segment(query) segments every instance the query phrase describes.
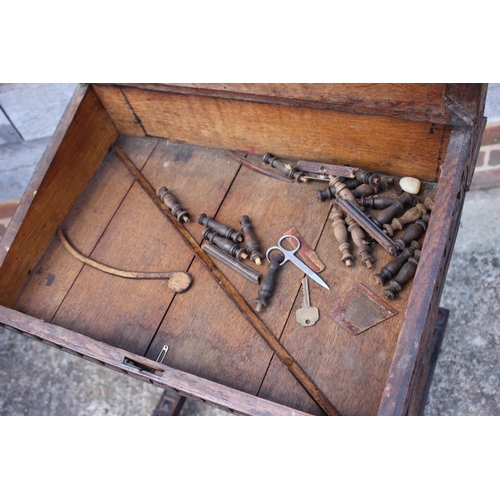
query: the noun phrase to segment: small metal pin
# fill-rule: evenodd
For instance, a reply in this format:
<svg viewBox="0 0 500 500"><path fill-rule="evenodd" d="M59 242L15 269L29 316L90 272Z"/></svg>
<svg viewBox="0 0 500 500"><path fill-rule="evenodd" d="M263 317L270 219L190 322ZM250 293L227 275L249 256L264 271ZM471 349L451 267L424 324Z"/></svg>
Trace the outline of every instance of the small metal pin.
<svg viewBox="0 0 500 500"><path fill-rule="evenodd" d="M157 358L156 362L161 363L162 363L169 349L169 347L168 345L164 345Z"/></svg>

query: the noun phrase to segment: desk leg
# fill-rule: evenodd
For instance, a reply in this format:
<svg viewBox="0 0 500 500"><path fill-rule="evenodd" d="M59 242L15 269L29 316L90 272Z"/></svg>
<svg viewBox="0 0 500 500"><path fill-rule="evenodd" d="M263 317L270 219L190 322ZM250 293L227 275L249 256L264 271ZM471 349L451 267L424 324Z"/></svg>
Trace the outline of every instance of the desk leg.
<svg viewBox="0 0 500 500"><path fill-rule="evenodd" d="M178 416L186 400L185 397L180 395L174 391L170 389L165 389L154 411L153 412L153 416Z"/></svg>

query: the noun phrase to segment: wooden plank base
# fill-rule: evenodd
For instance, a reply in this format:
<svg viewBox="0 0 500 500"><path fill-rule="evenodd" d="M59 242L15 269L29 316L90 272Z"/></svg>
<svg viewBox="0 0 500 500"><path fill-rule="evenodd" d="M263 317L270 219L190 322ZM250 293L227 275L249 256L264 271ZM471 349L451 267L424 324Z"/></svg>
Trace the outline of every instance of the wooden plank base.
<svg viewBox="0 0 500 500"><path fill-rule="evenodd" d="M322 414L321 410L217 285L208 272L159 213L151 200L134 181L115 153L110 153L62 225L69 238L82 253L110 266L139 271L187 271L193 276L193 285L186 294L174 295L164 282L134 281L104 274L77 261L63 249L56 236L28 280L13 308L113 346L155 361L164 344L170 348L165 362L168 366L307 413ZM316 191L327 185L317 182L288 184L265 177L238 165L221 150L184 145L155 139L122 137L117 141L154 187L167 186L190 214L192 220L184 226L197 241L201 243L204 228L196 220L203 213L237 229L239 216L248 214L265 251L293 226L317 253L326 266L320 276L331 286L329 291L310 281L311 301L320 311L320 320L312 327L301 327L294 318L302 300L301 285L302 271L287 262L281 270L275 294L268 308L260 314L262 320L284 347L342 415L372 415L377 413L398 337L408 304L409 286L390 304L399 314L354 337L329 317L328 312L345 298L356 282L362 283L381 299L387 300L372 276L392 258L379 246L374 248L375 266L370 271L356 260L354 267L348 268L343 264L328 216L332 204L316 199ZM238 274L215 263L253 309L259 287ZM264 275L268 268L267 260L260 266L244 262ZM260 157L248 156L257 165Z"/></svg>

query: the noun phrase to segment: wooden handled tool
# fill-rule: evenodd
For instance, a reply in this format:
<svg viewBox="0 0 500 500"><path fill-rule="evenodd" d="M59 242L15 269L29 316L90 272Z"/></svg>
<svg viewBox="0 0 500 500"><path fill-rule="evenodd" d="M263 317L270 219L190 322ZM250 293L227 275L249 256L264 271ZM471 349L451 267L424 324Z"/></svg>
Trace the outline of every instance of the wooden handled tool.
<svg viewBox="0 0 500 500"><path fill-rule="evenodd" d="M175 293L184 293L189 289L192 283L192 277L186 272L181 271L163 272L144 272L126 271L107 266L82 255L71 245L59 227L58 234L60 239L65 248L76 258L82 262L101 271L117 276L130 279L164 279L168 280L168 287Z"/></svg>

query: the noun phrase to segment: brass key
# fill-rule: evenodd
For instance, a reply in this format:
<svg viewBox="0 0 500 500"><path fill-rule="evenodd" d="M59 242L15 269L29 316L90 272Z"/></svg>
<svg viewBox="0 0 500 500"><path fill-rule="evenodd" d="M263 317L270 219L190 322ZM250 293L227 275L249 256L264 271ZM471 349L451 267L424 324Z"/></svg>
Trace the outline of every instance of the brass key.
<svg viewBox="0 0 500 500"><path fill-rule="evenodd" d="M310 296L309 291L308 280L305 276L302 281L302 286L303 296L302 307L296 311L296 319L299 324L303 326L312 326L318 321L319 317L319 312L318 308L310 306Z"/></svg>

